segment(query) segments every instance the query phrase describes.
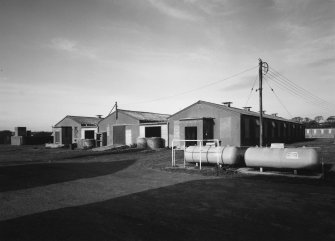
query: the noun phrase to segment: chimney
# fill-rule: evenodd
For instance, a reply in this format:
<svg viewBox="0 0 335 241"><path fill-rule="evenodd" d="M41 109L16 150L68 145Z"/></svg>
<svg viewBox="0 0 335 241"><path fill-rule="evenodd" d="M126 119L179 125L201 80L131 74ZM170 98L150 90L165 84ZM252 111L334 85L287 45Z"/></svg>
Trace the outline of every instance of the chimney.
<svg viewBox="0 0 335 241"><path fill-rule="evenodd" d="M101 119L102 117L102 115L97 115L96 114L97 118Z"/></svg>
<svg viewBox="0 0 335 241"><path fill-rule="evenodd" d="M228 107L231 107L231 104L234 102L225 102L221 103Z"/></svg>
<svg viewBox="0 0 335 241"><path fill-rule="evenodd" d="M243 107L244 110L250 111L252 107Z"/></svg>

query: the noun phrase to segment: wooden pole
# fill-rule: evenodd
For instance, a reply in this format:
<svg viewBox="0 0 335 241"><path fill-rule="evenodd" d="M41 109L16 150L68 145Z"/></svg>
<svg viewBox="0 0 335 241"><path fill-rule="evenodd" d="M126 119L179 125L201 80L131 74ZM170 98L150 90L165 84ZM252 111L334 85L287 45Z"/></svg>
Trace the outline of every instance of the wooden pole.
<svg viewBox="0 0 335 241"><path fill-rule="evenodd" d="M259 98L260 116L259 121L260 127L259 144L261 148L263 145L263 111L262 94L262 86L263 76L262 69L263 63L261 59L259 59Z"/></svg>

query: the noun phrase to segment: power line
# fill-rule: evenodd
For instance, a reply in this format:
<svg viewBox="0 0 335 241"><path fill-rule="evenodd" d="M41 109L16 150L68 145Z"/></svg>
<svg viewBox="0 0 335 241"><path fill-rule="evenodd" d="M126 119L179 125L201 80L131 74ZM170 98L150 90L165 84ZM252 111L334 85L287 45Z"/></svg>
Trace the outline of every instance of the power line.
<svg viewBox="0 0 335 241"><path fill-rule="evenodd" d="M294 83L288 81L284 79L280 76L277 76L279 75L273 72L268 73L274 78L280 82L284 85L286 86L286 84L288 88L296 93L302 97L308 100L312 100L318 103L321 103L319 99L316 97L308 93L294 84Z"/></svg>
<svg viewBox="0 0 335 241"><path fill-rule="evenodd" d="M275 80L276 82L280 82L281 85L289 91L294 94L299 96L304 99L305 99L306 102L311 103L315 105L317 105L321 108L329 111L333 111L335 110L335 106L331 103L315 95L309 91L303 88L296 84L280 73L272 68L270 74Z"/></svg>
<svg viewBox="0 0 335 241"><path fill-rule="evenodd" d="M258 67L259 66L254 66L256 67L249 68L225 78L217 81L212 82L208 84L203 85L193 89L175 94L158 98L146 101L135 102L131 103L126 103L129 104L134 104L145 103L149 103L158 101L175 97L183 95L200 90L219 83L233 78L240 75L252 70Z"/></svg>
<svg viewBox="0 0 335 241"><path fill-rule="evenodd" d="M282 81L283 80L272 73L270 72L267 74L269 74L268 78L274 81L273 83L274 83L280 88L286 91L286 90L291 94L302 99L307 103L309 103L315 105L324 110L327 111L334 110L329 106L330 105L326 106L320 102L321 101L315 99L298 89L298 88L288 84L286 82Z"/></svg>
<svg viewBox="0 0 335 241"><path fill-rule="evenodd" d="M309 91L299 86L295 83L291 81L286 77L274 69L272 68L274 73L276 73L282 77L283 80L284 78L287 82L291 83L291 85L295 86L297 88L302 89L300 90L312 97L319 100L324 103L329 104L332 106L333 106L333 104L315 95Z"/></svg>
<svg viewBox="0 0 335 241"><path fill-rule="evenodd" d="M254 87L258 78L258 77L257 75L254 81L250 92L245 105L243 106L247 106L250 99L252 93L254 89Z"/></svg>
<svg viewBox="0 0 335 241"><path fill-rule="evenodd" d="M283 103L279 97L275 92L273 88L272 88L268 82L268 79L266 75L265 77L265 81L268 86L277 99L278 101L286 111L291 118L291 119L293 118L291 114Z"/></svg>

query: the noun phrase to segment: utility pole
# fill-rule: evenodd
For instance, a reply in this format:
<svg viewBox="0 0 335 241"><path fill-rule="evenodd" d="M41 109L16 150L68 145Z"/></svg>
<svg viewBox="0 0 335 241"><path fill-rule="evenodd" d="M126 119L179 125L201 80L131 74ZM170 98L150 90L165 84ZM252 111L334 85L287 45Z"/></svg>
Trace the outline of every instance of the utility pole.
<svg viewBox="0 0 335 241"><path fill-rule="evenodd" d="M260 117L259 121L260 123L259 144L261 148L263 145L263 113L262 96L262 86L263 76L262 69L263 63L261 59L259 59L259 97Z"/></svg>
<svg viewBox="0 0 335 241"><path fill-rule="evenodd" d="M117 102L115 102L115 107L116 117L116 121L118 118L118 109Z"/></svg>
<svg viewBox="0 0 335 241"><path fill-rule="evenodd" d="M118 117L118 106L116 101L115 104L112 109L109 113L108 115L110 115L113 111L115 107L115 117L117 121Z"/></svg>
<svg viewBox="0 0 335 241"><path fill-rule="evenodd" d="M260 134L259 139L260 137L259 144L261 148L263 145L263 101L262 97L263 91L262 93L263 87L262 89L263 75L263 67L266 74L268 71L268 64L260 59L259 60L259 97L260 115L260 120L259 118L260 126Z"/></svg>

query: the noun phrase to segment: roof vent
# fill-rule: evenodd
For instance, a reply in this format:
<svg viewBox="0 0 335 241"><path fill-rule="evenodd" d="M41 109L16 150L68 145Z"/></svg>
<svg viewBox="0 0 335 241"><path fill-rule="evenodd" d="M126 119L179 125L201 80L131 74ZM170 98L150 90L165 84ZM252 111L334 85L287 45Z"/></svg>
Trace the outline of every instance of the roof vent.
<svg viewBox="0 0 335 241"><path fill-rule="evenodd" d="M234 102L223 102L221 103L228 107L231 107L231 104Z"/></svg>
<svg viewBox="0 0 335 241"><path fill-rule="evenodd" d="M274 113L270 115L275 116L277 117L278 113Z"/></svg>
<svg viewBox="0 0 335 241"><path fill-rule="evenodd" d="M244 110L250 111L252 107L243 107Z"/></svg>
<svg viewBox="0 0 335 241"><path fill-rule="evenodd" d="M265 114L266 110L264 110L263 109L262 114ZM259 112L260 112L260 111L259 110Z"/></svg>
<svg viewBox="0 0 335 241"><path fill-rule="evenodd" d="M96 114L97 118L101 119L102 117L102 115L97 115Z"/></svg>

